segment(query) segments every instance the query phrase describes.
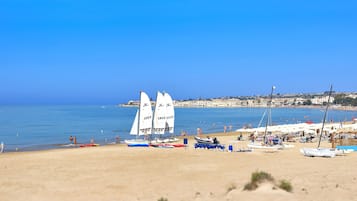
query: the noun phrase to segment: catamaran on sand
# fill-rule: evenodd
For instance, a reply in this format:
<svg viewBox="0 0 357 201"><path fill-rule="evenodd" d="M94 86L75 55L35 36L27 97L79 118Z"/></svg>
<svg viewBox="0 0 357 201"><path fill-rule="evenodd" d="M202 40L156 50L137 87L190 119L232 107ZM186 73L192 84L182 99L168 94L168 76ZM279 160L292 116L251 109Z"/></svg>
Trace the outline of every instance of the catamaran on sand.
<svg viewBox="0 0 357 201"><path fill-rule="evenodd" d="M153 114L152 112L150 99L146 93L141 91L140 94L139 108L138 109L131 129L130 134L136 136L136 139L129 140L125 140L125 142L128 146L133 147L148 147L150 142L146 139L140 139L139 136L148 136L152 131L152 118Z"/></svg>
<svg viewBox="0 0 357 201"><path fill-rule="evenodd" d="M178 141L178 139L173 137L169 138L164 138L160 137L166 133L173 134L174 132L174 126L175 116L173 102L171 97L168 93L164 93L158 92L156 101L155 110L153 114L150 100L147 94L143 92L140 92L140 97L139 108L137 112L131 129L130 134L136 136L136 139L129 140L125 140L126 144L131 147L145 147L149 146L170 148L175 147L182 147L181 144L167 144L169 143L173 143ZM153 140L148 140L151 138L152 134L161 136ZM145 136L145 139L138 138L138 136Z"/></svg>
<svg viewBox="0 0 357 201"><path fill-rule="evenodd" d="M330 89L327 103L323 119L322 126L320 134L317 148L301 148L300 151L304 156L313 157L326 157L330 158L334 157L338 155L344 155L351 152L350 150L342 150L334 148L321 148L320 145L322 137L324 130L325 123L328 110L330 104L330 100L332 93L332 84L330 88Z"/></svg>

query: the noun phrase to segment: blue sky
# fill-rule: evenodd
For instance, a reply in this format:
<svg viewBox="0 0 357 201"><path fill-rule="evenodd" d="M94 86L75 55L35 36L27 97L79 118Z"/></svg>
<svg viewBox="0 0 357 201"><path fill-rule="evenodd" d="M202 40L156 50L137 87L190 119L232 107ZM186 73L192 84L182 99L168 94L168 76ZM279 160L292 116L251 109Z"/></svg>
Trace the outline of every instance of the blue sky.
<svg viewBox="0 0 357 201"><path fill-rule="evenodd" d="M48 1L32 1L6 0L0 2L0 104L52 103L57 104L87 103L114 104L138 98L140 90L144 90L154 99L157 90L169 92L174 99L185 99L189 98L269 94L271 86L275 84L277 93L298 93L327 91L332 83L336 91L356 91L357 61L357 3L353 1L264 1L187 1L183 0L175 1L92 1L88 0Z"/></svg>

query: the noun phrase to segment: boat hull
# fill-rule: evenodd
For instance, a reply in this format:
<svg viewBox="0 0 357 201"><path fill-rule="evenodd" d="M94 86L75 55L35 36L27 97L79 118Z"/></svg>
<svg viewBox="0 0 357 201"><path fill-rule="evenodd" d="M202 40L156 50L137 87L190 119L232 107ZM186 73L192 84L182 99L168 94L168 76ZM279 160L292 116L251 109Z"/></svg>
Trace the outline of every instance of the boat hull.
<svg viewBox="0 0 357 201"><path fill-rule="evenodd" d="M326 157L331 158L336 156L336 152L335 151L330 149L316 148L304 148L300 149L300 151L304 156L313 157Z"/></svg>
<svg viewBox="0 0 357 201"><path fill-rule="evenodd" d="M100 145L98 144L91 143L89 144L81 144L80 146L81 148L86 147L95 147Z"/></svg>
<svg viewBox="0 0 357 201"><path fill-rule="evenodd" d="M220 144L206 143L195 143L194 147L195 149L199 148L208 149L217 149L224 150L225 148L225 146Z"/></svg>
<svg viewBox="0 0 357 201"><path fill-rule="evenodd" d="M128 147L149 147L149 141L145 140L125 140L124 142L126 143Z"/></svg>
<svg viewBox="0 0 357 201"><path fill-rule="evenodd" d="M213 142L214 144L213 139L209 138L202 138L195 136L194 139L198 142L196 143L203 144L213 144Z"/></svg>

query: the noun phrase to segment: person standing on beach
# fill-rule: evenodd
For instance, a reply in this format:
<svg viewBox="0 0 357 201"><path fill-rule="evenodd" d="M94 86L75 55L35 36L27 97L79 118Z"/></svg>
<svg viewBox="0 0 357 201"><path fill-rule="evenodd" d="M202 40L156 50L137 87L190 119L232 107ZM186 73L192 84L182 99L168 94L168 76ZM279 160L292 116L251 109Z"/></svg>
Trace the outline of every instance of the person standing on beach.
<svg viewBox="0 0 357 201"><path fill-rule="evenodd" d="M117 140L115 140L117 144L120 144L120 137L118 136L117 135L115 139Z"/></svg>
<svg viewBox="0 0 357 201"><path fill-rule="evenodd" d="M201 136L202 132L201 128L197 128L197 135L200 136Z"/></svg>
<svg viewBox="0 0 357 201"><path fill-rule="evenodd" d="M4 151L4 144L5 143L1 142L0 147L0 153L3 153Z"/></svg>
<svg viewBox="0 0 357 201"><path fill-rule="evenodd" d="M70 143L73 144L73 137L72 134L69 138Z"/></svg>

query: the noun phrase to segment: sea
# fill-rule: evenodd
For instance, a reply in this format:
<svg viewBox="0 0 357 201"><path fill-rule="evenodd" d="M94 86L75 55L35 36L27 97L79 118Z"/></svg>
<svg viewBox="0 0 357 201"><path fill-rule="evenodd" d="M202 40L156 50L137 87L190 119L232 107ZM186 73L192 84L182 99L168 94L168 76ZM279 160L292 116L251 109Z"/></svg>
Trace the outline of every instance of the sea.
<svg viewBox="0 0 357 201"><path fill-rule="evenodd" d="M75 136L78 143L89 143L92 139L96 143L103 145L113 143L119 140L131 139L136 137L129 134L132 124L134 120L137 108L131 107L122 107L114 105L15 105L9 106L0 106L0 142L4 143L6 151L10 152L15 151L26 151L48 149L64 148L70 143L69 136ZM175 108L175 131L174 135L178 136L185 132L188 135L196 135L198 127L204 133L210 133L223 132L225 126L227 128L227 132L236 130L244 127L256 127L262 122L261 126L265 126L266 108ZM271 115L273 124L292 124L310 121L317 123L322 122L325 109L288 108L272 108ZM357 116L357 111L329 110L327 120L337 122L348 121Z"/></svg>

